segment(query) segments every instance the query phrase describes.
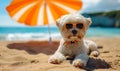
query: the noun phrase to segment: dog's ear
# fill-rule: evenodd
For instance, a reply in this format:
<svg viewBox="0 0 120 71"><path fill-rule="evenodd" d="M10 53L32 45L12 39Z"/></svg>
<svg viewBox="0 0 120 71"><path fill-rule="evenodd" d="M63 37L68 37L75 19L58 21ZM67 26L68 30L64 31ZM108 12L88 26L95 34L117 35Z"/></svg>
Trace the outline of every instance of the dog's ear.
<svg viewBox="0 0 120 71"><path fill-rule="evenodd" d="M87 24L90 25L91 25L92 21L91 22L91 18L86 18Z"/></svg>
<svg viewBox="0 0 120 71"><path fill-rule="evenodd" d="M56 24L58 28L60 24L60 18L56 20Z"/></svg>

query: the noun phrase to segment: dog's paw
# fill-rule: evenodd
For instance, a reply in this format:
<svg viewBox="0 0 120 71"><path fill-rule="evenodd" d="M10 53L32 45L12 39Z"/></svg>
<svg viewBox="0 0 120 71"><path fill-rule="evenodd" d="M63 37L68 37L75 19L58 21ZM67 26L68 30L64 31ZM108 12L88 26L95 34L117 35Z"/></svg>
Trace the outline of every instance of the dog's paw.
<svg viewBox="0 0 120 71"><path fill-rule="evenodd" d="M80 68L84 68L85 66L85 64L79 59L75 60L74 59L73 64L74 66Z"/></svg>
<svg viewBox="0 0 120 71"><path fill-rule="evenodd" d="M98 57L100 53L97 51L92 51L91 54L92 56L97 57Z"/></svg>
<svg viewBox="0 0 120 71"><path fill-rule="evenodd" d="M59 64L63 61L61 60L56 58L52 58L52 56L48 61L48 63L57 64Z"/></svg>

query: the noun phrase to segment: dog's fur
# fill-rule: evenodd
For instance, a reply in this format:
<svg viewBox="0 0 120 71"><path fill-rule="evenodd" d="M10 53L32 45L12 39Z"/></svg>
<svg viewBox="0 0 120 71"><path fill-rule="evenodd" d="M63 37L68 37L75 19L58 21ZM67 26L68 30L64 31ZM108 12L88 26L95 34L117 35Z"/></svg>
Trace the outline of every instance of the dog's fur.
<svg viewBox="0 0 120 71"><path fill-rule="evenodd" d="M70 14L62 16L60 19L58 19L56 23L58 28L59 28L60 31L63 38L61 39L60 44L56 52L50 57L48 61L49 63L58 64L60 63L68 57L74 57L74 59L72 63L75 67L77 67L81 68L85 66L86 66L87 62L89 58L89 54L94 55L92 56L97 56L99 55L99 51L97 50L97 46L94 42L89 40L85 40L83 39L85 35L87 30L91 24L91 20L90 18L86 18L79 14ZM74 24L81 23L83 24L83 28L81 29L74 27L70 29L68 29L64 26L68 23L70 23L74 25ZM77 32L77 33L75 36L72 32L72 30L76 30Z"/></svg>

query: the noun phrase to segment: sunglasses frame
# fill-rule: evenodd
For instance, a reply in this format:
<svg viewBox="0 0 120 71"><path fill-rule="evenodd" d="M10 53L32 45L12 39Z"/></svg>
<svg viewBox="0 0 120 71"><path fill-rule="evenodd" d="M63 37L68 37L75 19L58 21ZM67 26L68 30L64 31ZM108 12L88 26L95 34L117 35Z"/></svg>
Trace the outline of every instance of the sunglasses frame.
<svg viewBox="0 0 120 71"><path fill-rule="evenodd" d="M82 24L84 23L76 23L78 24L72 23L66 23L65 26L65 28L70 29L72 29L74 27L75 28L82 29L84 25Z"/></svg>

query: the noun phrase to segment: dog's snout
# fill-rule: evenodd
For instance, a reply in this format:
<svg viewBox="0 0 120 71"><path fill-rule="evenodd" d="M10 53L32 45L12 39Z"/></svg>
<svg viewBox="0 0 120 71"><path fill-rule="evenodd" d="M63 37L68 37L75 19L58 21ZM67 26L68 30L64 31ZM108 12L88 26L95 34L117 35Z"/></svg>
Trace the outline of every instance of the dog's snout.
<svg viewBox="0 0 120 71"><path fill-rule="evenodd" d="M72 30L72 32L75 36L77 34L77 30Z"/></svg>

